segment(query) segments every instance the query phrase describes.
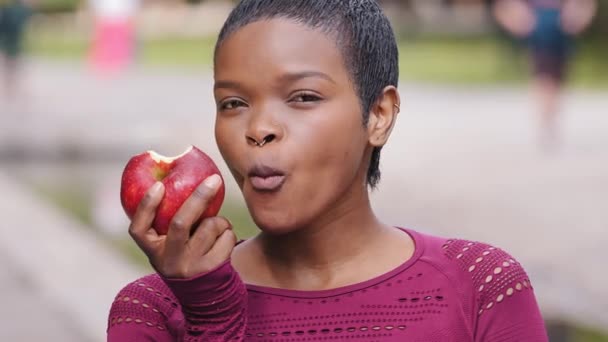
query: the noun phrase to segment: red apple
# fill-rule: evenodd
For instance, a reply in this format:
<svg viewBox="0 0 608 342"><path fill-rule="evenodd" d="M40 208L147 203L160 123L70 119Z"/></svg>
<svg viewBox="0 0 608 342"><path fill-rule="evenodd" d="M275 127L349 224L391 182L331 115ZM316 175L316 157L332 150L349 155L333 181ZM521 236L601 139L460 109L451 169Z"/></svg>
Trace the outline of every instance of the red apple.
<svg viewBox="0 0 608 342"><path fill-rule="evenodd" d="M159 206L152 227L161 235L167 234L171 220L181 206L203 180L214 174L222 176L212 159L196 147L192 146L180 155L175 157L165 157L153 151L148 151L130 159L123 172L121 187L121 203L127 215L132 219L139 204L148 190L155 182L160 181L164 184L165 194ZM223 181L222 185L199 220L217 215L223 202L225 191Z"/></svg>

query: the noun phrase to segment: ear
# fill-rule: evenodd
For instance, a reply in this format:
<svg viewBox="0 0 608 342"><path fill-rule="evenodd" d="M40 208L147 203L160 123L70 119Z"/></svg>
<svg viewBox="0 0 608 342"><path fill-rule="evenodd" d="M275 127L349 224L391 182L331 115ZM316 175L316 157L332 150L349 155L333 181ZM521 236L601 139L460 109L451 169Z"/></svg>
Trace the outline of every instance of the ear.
<svg viewBox="0 0 608 342"><path fill-rule="evenodd" d="M380 147L385 145L389 137L396 122L397 116L400 111L400 96L395 86L388 86L384 88L382 93L370 111L368 123L367 127L370 145L376 147Z"/></svg>

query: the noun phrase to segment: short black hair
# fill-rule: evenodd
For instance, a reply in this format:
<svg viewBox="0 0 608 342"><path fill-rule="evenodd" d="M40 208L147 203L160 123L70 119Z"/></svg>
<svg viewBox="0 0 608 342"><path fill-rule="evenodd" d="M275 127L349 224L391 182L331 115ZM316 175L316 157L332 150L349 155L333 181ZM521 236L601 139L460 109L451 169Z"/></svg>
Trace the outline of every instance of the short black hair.
<svg viewBox="0 0 608 342"><path fill-rule="evenodd" d="M279 18L289 19L315 29L319 29L336 39L344 57L345 65L348 70L360 100L364 125L367 124L372 106L376 103L384 88L391 85L397 87L399 75L398 60L398 49L394 33L389 21L376 0L241 0L232 11L221 29L215 48L215 55L227 37L244 26L254 22ZM367 183L372 189L376 187L380 179L380 171L379 167L381 147L377 147L373 150L367 175Z"/></svg>

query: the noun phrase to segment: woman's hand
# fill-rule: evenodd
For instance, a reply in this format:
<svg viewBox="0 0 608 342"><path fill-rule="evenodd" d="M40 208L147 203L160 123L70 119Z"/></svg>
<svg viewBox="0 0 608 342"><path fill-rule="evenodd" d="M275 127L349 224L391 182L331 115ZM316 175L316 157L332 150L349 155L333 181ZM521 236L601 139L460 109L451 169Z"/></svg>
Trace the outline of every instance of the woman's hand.
<svg viewBox="0 0 608 342"><path fill-rule="evenodd" d="M218 190L222 180L218 175L214 175L204 180L180 208L172 220L166 236L158 235L151 225L154 219L156 210L164 195L164 186L159 182L151 187L140 203L129 228L129 233L138 245L148 257L150 262L157 272L167 278L189 278L212 270L220 265L229 258L236 243L236 237L231 229L231 224L225 219L221 217L213 217L204 219L198 226L193 226Z"/></svg>

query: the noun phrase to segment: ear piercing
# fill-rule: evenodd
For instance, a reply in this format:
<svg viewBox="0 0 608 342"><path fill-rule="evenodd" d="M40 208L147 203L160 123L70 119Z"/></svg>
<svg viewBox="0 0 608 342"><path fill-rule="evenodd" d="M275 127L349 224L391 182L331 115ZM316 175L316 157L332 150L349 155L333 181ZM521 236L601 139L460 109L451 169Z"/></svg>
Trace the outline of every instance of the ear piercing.
<svg viewBox="0 0 608 342"><path fill-rule="evenodd" d="M397 110L399 113L401 111L400 106L398 104L394 104L394 106Z"/></svg>

